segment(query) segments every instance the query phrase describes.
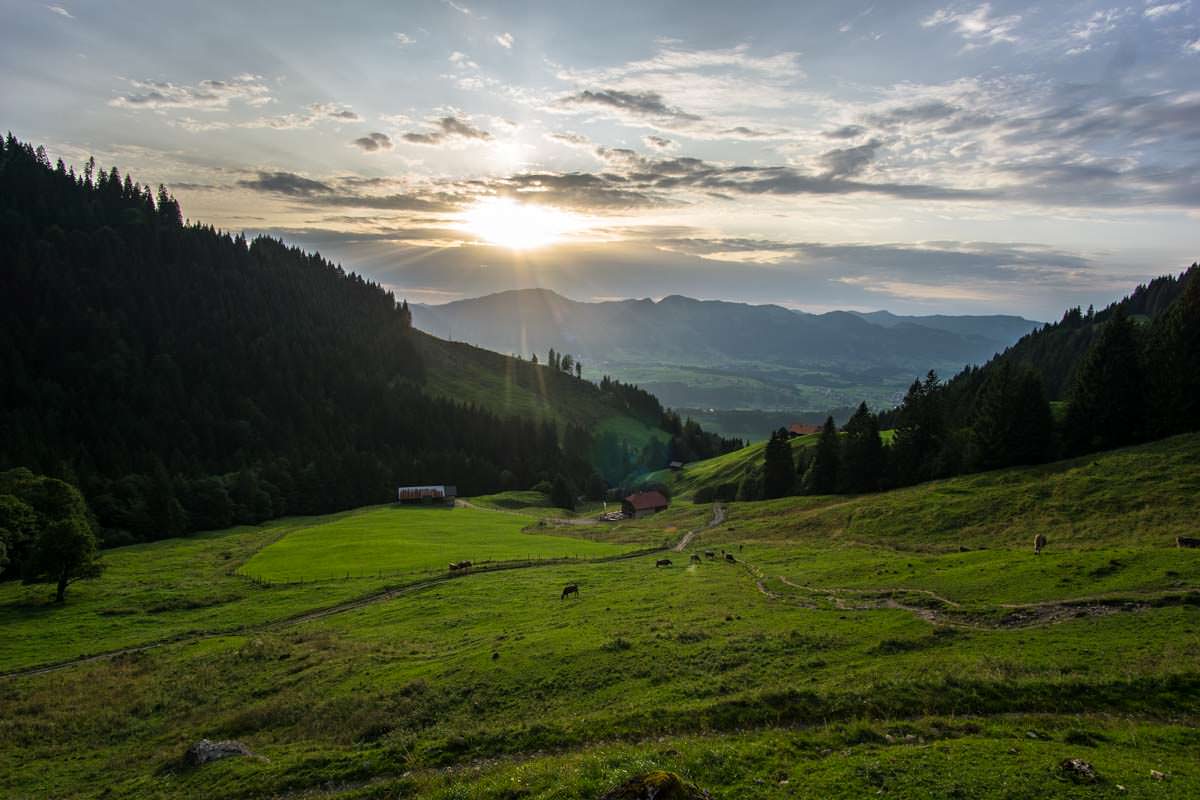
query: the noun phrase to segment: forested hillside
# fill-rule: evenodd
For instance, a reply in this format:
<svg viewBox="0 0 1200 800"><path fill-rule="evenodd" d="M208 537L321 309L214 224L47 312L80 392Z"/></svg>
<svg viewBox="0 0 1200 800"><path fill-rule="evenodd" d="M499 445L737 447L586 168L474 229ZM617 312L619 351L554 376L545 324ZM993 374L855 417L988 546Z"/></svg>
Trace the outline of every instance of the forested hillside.
<svg viewBox="0 0 1200 800"><path fill-rule="evenodd" d="M456 483L463 494L524 487L559 474L581 486L592 473L592 427L606 414L658 429L671 422L653 397L649 414L637 388L615 383L605 389L561 372L458 345L428 341L411 327L411 312L389 292L321 258L265 237L251 241L198 224L184 224L179 206L162 186L155 192L118 173L89 164L80 175L9 135L0 152L0 374L0 468L20 466L65 479L81 487L110 543L262 520L286 513L315 513L388 500L397 483ZM495 401L485 388L471 394L447 391L447 373L465 362L533 400L511 407Z"/></svg>

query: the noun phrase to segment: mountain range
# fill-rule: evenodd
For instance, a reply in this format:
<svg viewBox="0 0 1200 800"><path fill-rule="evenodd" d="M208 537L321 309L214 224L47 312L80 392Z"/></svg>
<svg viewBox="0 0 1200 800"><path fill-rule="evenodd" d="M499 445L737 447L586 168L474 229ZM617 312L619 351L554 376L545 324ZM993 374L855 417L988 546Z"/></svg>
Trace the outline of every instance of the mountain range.
<svg viewBox="0 0 1200 800"><path fill-rule="evenodd" d="M813 314L777 306L694 299L676 294L656 301L647 298L583 303L544 289L520 289L433 306L413 305L414 326L426 331L501 352L544 358L550 347L583 360L585 374L607 373L624 380L634 380L671 406L694 408L824 411L854 403L863 397L879 405L887 405L913 378L931 368L953 373L967 364L982 363L1041 325L1018 316L897 316L885 311L866 313L843 311Z"/></svg>

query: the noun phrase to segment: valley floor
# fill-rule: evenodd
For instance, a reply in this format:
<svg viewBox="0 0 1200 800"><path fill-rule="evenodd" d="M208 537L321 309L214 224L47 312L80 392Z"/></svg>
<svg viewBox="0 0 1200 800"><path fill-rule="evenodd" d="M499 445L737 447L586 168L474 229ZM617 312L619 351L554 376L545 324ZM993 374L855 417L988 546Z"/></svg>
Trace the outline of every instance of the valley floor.
<svg viewBox="0 0 1200 800"><path fill-rule="evenodd" d="M615 525L565 524L550 513L495 498L453 512L379 507L321 519L299 519L108 551L104 577L73 586L63 607L47 602L45 587L0 586L0 797L596 798L631 775L658 768L676 771L721 798L1058 798L1200 797L1200 551L1174 548L1175 535L1193 535L1200 485L1200 436L1186 436L1074 462L960 478L867 498L802 498L714 507L679 500L664 515ZM200 738L240 740L258 755L186 769L182 752ZM1100 777L1081 783L1060 765L1072 757L1089 762ZM476 561L472 572L449 574L443 561ZM1040 557L1030 547L1037 531L1051 540ZM570 582L579 586L579 598L559 599Z"/></svg>

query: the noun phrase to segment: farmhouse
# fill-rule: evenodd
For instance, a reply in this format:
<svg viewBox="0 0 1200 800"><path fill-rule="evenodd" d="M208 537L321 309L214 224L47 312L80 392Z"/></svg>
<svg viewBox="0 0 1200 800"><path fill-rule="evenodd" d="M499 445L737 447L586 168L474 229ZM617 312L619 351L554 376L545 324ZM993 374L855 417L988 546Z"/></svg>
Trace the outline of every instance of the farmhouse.
<svg viewBox="0 0 1200 800"><path fill-rule="evenodd" d="M455 485L428 485L426 486L403 486L398 488L398 499L400 503L442 504L453 507L457 493Z"/></svg>
<svg viewBox="0 0 1200 800"><path fill-rule="evenodd" d="M633 494L624 498L622 502L622 510L626 516L636 518L653 514L667 509L669 505L667 498L659 491L648 491Z"/></svg>
<svg viewBox="0 0 1200 800"><path fill-rule="evenodd" d="M682 469L684 465L682 461L675 460L670 462L668 466L673 471L678 471Z"/></svg>
<svg viewBox="0 0 1200 800"><path fill-rule="evenodd" d="M788 438L795 438L801 436L820 433L822 429L820 425L813 425L802 423L793 423L787 430Z"/></svg>

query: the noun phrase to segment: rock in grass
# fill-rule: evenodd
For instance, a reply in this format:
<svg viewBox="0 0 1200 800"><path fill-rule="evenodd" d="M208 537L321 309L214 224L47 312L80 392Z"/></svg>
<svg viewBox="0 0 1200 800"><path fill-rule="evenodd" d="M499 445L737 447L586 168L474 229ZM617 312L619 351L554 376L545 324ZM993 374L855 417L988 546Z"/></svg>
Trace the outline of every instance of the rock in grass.
<svg viewBox="0 0 1200 800"><path fill-rule="evenodd" d="M189 747L184 756L184 763L190 767L199 767L211 762L231 757L252 756L253 754L244 744L233 740L212 741L203 739Z"/></svg>
<svg viewBox="0 0 1200 800"><path fill-rule="evenodd" d="M686 781L676 773L657 770L638 775L605 793L599 800L711 800L711 794Z"/></svg>
<svg viewBox="0 0 1200 800"><path fill-rule="evenodd" d="M1069 758L1060 763L1060 770L1068 777L1077 782L1084 783L1093 783L1097 781L1099 776L1091 764L1078 758Z"/></svg>

